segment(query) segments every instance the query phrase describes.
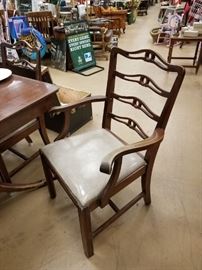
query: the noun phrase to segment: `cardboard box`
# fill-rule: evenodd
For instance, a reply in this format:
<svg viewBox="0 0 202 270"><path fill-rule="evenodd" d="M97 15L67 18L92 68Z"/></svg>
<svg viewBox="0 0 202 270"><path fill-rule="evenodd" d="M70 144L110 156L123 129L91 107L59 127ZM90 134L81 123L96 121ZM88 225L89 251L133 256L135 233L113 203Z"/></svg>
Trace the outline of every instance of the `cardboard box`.
<svg viewBox="0 0 202 270"><path fill-rule="evenodd" d="M88 105L83 105L80 107L72 110L70 116L70 123L69 134L71 134L80 128L85 124L92 119L92 108L91 104L86 104ZM61 105L71 103L73 103L91 95L90 93L82 91L75 90L70 88L63 88L61 87L57 95ZM64 121L64 115L65 114L61 113L59 115L55 115L51 117L50 115L46 114L45 117L46 126L47 128L57 132L60 132L62 129Z"/></svg>

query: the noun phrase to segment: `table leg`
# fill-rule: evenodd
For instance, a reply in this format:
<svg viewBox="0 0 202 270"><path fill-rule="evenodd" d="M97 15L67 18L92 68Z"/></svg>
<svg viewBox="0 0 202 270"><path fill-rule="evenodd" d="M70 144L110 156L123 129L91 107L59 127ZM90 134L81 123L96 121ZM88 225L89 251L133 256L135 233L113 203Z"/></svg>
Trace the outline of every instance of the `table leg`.
<svg viewBox="0 0 202 270"><path fill-rule="evenodd" d="M174 45L172 40L170 40L169 50L168 54L168 58L167 59L168 63L171 63L172 53L173 49L173 45Z"/></svg>
<svg viewBox="0 0 202 270"><path fill-rule="evenodd" d="M200 42L199 45L199 55L196 66L196 73L197 75L200 65L202 65L202 42Z"/></svg>
<svg viewBox="0 0 202 270"><path fill-rule="evenodd" d="M197 59L198 51L200 43L201 42L197 42L197 43L194 56L193 61L193 67L195 64Z"/></svg>

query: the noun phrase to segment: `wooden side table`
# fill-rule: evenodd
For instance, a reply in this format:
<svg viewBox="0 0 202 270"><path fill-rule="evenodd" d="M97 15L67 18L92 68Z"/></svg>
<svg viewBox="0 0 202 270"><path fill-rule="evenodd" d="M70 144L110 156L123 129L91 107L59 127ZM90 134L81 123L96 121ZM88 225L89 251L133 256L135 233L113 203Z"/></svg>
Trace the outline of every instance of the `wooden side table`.
<svg viewBox="0 0 202 270"><path fill-rule="evenodd" d="M202 63L202 35L201 35L197 37L189 37L177 36L179 37L174 36L170 38L169 50L167 59L169 63L171 63L171 59L180 59L193 60L193 64L188 65L184 65L182 66L190 68L194 68L196 69L195 73L197 74L198 71L201 63ZM196 48L193 57L186 57L172 56L174 44L178 42L183 42L181 43L188 42L195 42L196 44Z"/></svg>

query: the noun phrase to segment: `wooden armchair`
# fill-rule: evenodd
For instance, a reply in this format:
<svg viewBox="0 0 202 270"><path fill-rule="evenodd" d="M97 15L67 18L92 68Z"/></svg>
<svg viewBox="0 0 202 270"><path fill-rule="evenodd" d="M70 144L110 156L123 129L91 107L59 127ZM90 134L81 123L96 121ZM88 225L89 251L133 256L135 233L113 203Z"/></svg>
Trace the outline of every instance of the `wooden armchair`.
<svg viewBox="0 0 202 270"><path fill-rule="evenodd" d="M10 69L14 74L26 77L33 79L44 81L52 84L52 80L47 66L42 66L41 64L41 60L40 53L39 49L32 47L25 41L22 40L12 44L6 42L2 42L1 45L2 67ZM36 60L34 62L30 62L29 58L26 56L30 54L35 54L35 56Z"/></svg>
<svg viewBox="0 0 202 270"><path fill-rule="evenodd" d="M133 52L128 52L118 48L113 48L111 52L106 96L98 96L87 98L80 102L68 105L62 108L52 108L52 113L62 112L67 115L73 108L94 102L104 102L104 107L102 127L92 131L87 131L78 135L64 138L68 131L68 125L64 128L62 136L59 136L60 140L41 148L41 157L51 199L57 196L53 180L53 176L57 178L59 182L74 203L78 210L83 246L87 257L93 256L93 238L143 197L146 205L151 204L150 186L152 170L159 146L163 139L166 126L184 77L185 72L183 67L168 64L158 54L151 50L145 49ZM121 208L117 207L113 201L112 197L141 176L141 191L127 204ZM115 214L95 230L92 232L90 213L98 207L102 208L107 205L111 206ZM128 128L142 139L136 142L135 135L132 143L126 143L124 138L112 132L114 122L122 124L121 130ZM161 108L152 109L153 98L158 100L158 105L162 104ZM121 58L125 63L124 67L116 61ZM141 67L144 72L138 72ZM146 69L150 75L145 74ZM156 80L153 78L156 73ZM144 67L148 65L148 69ZM153 72L149 72L152 68Z"/></svg>

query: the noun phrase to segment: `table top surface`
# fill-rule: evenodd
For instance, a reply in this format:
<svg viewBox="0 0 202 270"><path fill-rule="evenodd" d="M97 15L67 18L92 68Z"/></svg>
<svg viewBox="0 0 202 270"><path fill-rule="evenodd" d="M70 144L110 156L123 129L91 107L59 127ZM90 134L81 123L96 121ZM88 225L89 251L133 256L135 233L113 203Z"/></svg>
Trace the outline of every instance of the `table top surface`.
<svg viewBox="0 0 202 270"><path fill-rule="evenodd" d="M34 104L37 104L48 96L53 94L57 92L58 88L56 85L51 84L15 75L11 75L10 77L0 82L0 122L8 118L18 112L25 109Z"/></svg>
<svg viewBox="0 0 202 270"><path fill-rule="evenodd" d="M182 40L180 41L184 40L197 41L202 41L202 35L200 35L196 37L188 37L181 35L177 36L173 36L172 35L171 40L180 40L178 41Z"/></svg>

